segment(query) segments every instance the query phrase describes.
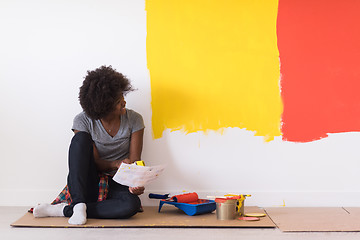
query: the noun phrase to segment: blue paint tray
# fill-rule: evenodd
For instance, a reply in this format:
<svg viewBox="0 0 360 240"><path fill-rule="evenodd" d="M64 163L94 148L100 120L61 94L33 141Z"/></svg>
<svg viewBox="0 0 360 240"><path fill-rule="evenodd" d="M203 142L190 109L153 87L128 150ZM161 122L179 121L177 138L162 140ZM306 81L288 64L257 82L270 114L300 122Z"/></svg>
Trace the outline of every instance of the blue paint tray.
<svg viewBox="0 0 360 240"><path fill-rule="evenodd" d="M188 215L190 216L213 212L216 208L216 202L212 200L199 199L195 202L191 203L182 203L171 201L164 200L160 200L158 213L161 209L164 204L168 204L173 205L184 212Z"/></svg>

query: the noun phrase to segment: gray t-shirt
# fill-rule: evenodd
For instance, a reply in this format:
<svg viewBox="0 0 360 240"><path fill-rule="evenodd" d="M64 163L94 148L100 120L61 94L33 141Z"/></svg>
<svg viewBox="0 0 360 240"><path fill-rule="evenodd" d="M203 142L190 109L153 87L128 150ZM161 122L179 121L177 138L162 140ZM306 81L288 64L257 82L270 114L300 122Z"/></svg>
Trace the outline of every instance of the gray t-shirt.
<svg viewBox="0 0 360 240"><path fill-rule="evenodd" d="M142 116L138 113L130 109L126 109L126 114L121 115L121 122L119 130L116 135L112 137L107 133L100 120L94 120L89 117L83 111L74 118L72 130L85 131L91 135L97 149L99 153L100 158L104 160L112 161L117 160L121 160L129 157L129 150L130 144L131 134L144 128L144 124Z"/></svg>

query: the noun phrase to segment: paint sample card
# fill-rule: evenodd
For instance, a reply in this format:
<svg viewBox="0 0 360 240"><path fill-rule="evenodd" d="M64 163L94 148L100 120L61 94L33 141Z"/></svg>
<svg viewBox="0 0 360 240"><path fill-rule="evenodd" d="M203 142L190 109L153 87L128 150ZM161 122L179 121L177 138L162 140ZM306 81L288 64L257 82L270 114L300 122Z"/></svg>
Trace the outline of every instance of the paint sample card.
<svg viewBox="0 0 360 240"><path fill-rule="evenodd" d="M152 125L154 138L160 138L165 129L178 130L188 133L200 131L219 130L230 127L236 127L253 131L255 136L263 136L266 141L270 141L276 136L280 136L281 116L283 108L279 82L280 78L279 55L277 47L276 24L278 5L278 0L261 1L257 0L232 1L202 0L193 1L175 0L171 1L161 0L146 1L147 21L147 59L151 82L152 110Z"/></svg>
<svg viewBox="0 0 360 240"><path fill-rule="evenodd" d="M122 163L120 167L117 171L113 178L113 180L120 184L131 187L137 187L144 186L149 183L157 179L160 174L162 173L165 168L165 166L164 165L160 165L151 167L143 166L139 166L134 164L130 164Z"/></svg>

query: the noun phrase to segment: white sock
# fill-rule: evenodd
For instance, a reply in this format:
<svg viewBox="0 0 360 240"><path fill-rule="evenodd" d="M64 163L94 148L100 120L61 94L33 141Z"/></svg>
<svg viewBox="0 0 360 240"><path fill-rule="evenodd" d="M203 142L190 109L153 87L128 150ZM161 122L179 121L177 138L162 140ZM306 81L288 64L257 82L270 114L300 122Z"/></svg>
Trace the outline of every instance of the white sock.
<svg viewBox="0 0 360 240"><path fill-rule="evenodd" d="M40 204L36 206L33 210L33 214L35 218L48 217L63 217L64 215L63 211L64 207L68 205L69 204L63 203L53 205L46 203L42 204Z"/></svg>
<svg viewBox="0 0 360 240"><path fill-rule="evenodd" d="M86 223L87 219L86 208L86 204L84 203L79 203L75 205L73 209L73 215L69 218L68 222L69 224L78 225L82 225Z"/></svg>

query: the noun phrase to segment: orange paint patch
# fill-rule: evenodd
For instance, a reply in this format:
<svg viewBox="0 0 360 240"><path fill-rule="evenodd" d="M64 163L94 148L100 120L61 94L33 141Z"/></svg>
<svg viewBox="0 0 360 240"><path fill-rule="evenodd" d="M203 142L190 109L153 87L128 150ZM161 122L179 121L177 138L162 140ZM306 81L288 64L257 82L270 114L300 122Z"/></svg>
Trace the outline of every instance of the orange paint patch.
<svg viewBox="0 0 360 240"><path fill-rule="evenodd" d="M342 1L332 0L300 1L280 0L279 5L277 29L278 33L278 46L280 54L281 70L282 79L281 83L284 106L282 131L284 140L298 142L307 142L327 137L328 133L335 133L355 131L360 131L360 69L359 65L360 51L360 1L354 0Z"/></svg>

